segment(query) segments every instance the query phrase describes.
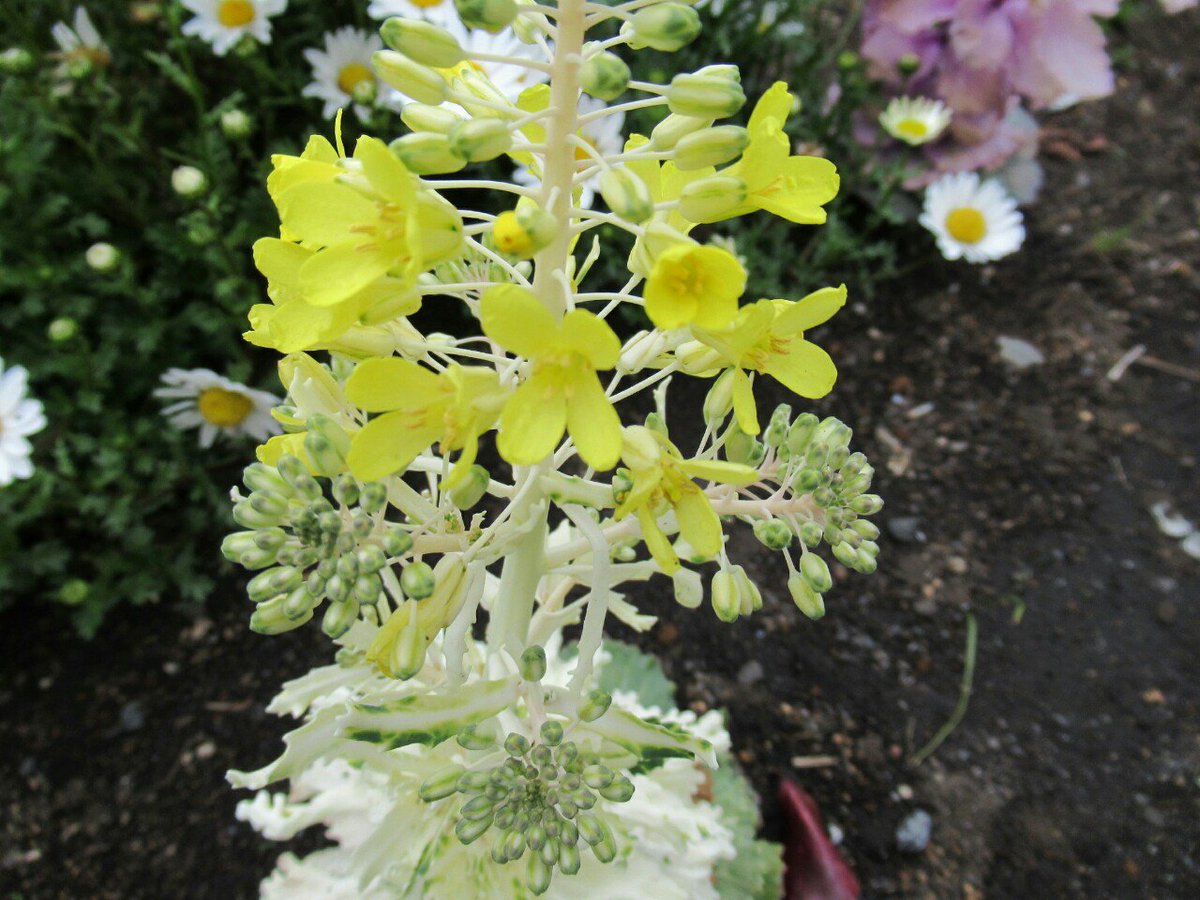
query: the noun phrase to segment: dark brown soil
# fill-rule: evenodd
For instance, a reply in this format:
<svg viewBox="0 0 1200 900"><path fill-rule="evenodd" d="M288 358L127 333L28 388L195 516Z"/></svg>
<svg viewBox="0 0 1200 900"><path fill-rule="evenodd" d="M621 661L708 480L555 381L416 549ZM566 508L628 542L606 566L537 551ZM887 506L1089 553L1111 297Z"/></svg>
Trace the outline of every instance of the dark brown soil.
<svg viewBox="0 0 1200 900"><path fill-rule="evenodd" d="M1200 521L1196 458L1200 443L1200 200L1200 15L1139 23L1128 37L1136 64L1112 99L1055 118L1046 190L1031 216L1027 248L1005 264L982 270L930 264L872 304L841 315L822 335L843 373L838 390L819 410L848 420L879 470L878 488L888 501L881 571L869 579L843 573L822 623L803 621L787 600L780 566L744 536L734 546L741 561L754 559L768 598L763 613L732 628L649 595L641 599L664 620L643 642L661 655L686 704L728 708L739 754L765 797L769 832L777 826L773 785L784 774L798 779L844 834L844 850L871 897L1200 897L1200 565L1157 529L1147 509L1163 498ZM233 586L194 621L165 609L127 609L113 616L94 643L82 643L42 609L10 609L0 620L0 887L12 898L251 897L279 850L232 819L236 797L222 781L226 768L257 766L277 754L285 724L261 711L281 682L328 658L327 643L315 628L269 640L246 631L247 606ZM907 760L950 715L958 697L968 612L980 624L977 669L968 717L934 756L918 767ZM933 815L933 841L922 854L898 853L893 832L918 807ZM1024 338L1045 352L1045 363L1017 372L1001 360L995 340L1002 335ZM1138 362L1114 382L1105 373L1137 344L1184 371L1168 372Z"/></svg>

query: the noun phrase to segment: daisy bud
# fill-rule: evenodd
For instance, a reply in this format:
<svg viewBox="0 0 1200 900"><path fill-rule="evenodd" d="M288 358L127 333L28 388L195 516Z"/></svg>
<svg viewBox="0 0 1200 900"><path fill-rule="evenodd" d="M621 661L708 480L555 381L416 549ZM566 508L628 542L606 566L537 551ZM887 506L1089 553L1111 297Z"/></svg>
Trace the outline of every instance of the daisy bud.
<svg viewBox="0 0 1200 900"><path fill-rule="evenodd" d="M617 215L635 224L643 222L650 218L654 211L654 201L644 181L630 169L622 166L605 171L600 180L600 193L611 210Z"/></svg>
<svg viewBox="0 0 1200 900"><path fill-rule="evenodd" d="M794 535L790 527L783 520L773 519L764 519L755 523L753 530L755 537L767 548L776 551L785 550L792 542Z"/></svg>
<svg viewBox="0 0 1200 900"><path fill-rule="evenodd" d="M425 20L398 16L387 19L380 28L380 35L387 46L421 64L436 68L451 68L467 57L458 41L449 31Z"/></svg>
<svg viewBox="0 0 1200 900"><path fill-rule="evenodd" d="M822 618L825 613L825 608L822 595L815 591L804 577L798 573L793 573L788 580L788 589L795 604L802 613L809 618L815 620Z"/></svg>
<svg viewBox="0 0 1200 900"><path fill-rule="evenodd" d="M635 50L647 47L666 52L675 52L693 41L701 31L700 15L689 6L679 3L668 2L641 9L622 27L622 35L628 37L630 47Z"/></svg>
<svg viewBox="0 0 1200 900"><path fill-rule="evenodd" d="M584 702L580 705L578 713L581 720L585 722L592 722L602 717L608 710L612 702L612 695L600 690L593 690L587 694Z"/></svg>
<svg viewBox="0 0 1200 900"><path fill-rule="evenodd" d="M675 148L675 161L678 168L683 171L693 171L726 163L740 156L748 144L749 138L747 130L739 126L725 125L708 128L688 135L678 142Z"/></svg>
<svg viewBox="0 0 1200 900"><path fill-rule="evenodd" d="M417 102L433 105L441 104L446 98L448 89L445 79L440 73L429 67L414 61L401 54L391 50L381 50L374 53L372 59L374 69L380 78L386 83Z"/></svg>
<svg viewBox="0 0 1200 900"><path fill-rule="evenodd" d="M711 604L718 618L727 623L732 623L739 617L741 609L737 580L733 572L729 569L722 569L713 576L711 583Z"/></svg>
<svg viewBox="0 0 1200 900"><path fill-rule="evenodd" d="M121 258L120 252L111 244L104 242L99 242L90 246L85 253L85 260L92 269L99 272L109 272L116 268Z"/></svg>
<svg viewBox="0 0 1200 900"><path fill-rule="evenodd" d="M306 615L294 619L287 616L283 608L287 598L282 595L272 600L259 605L250 618L250 629L257 633L267 635L279 635L295 629L306 623L312 616L311 608Z"/></svg>
<svg viewBox="0 0 1200 900"><path fill-rule="evenodd" d="M745 200L748 190L746 182L739 177L715 175L686 184L681 192L678 211L686 220L700 224L718 221L725 217Z"/></svg>
<svg viewBox="0 0 1200 900"><path fill-rule="evenodd" d="M808 584L818 593L825 593L833 587L833 581L828 566L822 558L814 553L806 553L800 559L800 572Z"/></svg>
<svg viewBox="0 0 1200 900"><path fill-rule="evenodd" d="M389 147L393 154L397 156L408 170L417 175L427 175L450 174L461 170L466 164L465 158L452 152L448 136L434 132L421 132L405 135L391 142Z"/></svg>
<svg viewBox="0 0 1200 900"><path fill-rule="evenodd" d="M470 119L450 128L450 151L470 162L485 162L507 152L512 145L512 130L507 122L497 119Z"/></svg>
<svg viewBox="0 0 1200 900"><path fill-rule="evenodd" d="M453 127L464 121L464 117L448 108L413 102L405 105L401 111L401 119L413 132L433 132L441 134L448 134Z"/></svg>
<svg viewBox="0 0 1200 900"><path fill-rule="evenodd" d="M322 631L329 637L335 640L345 635L358 619L361 604L356 600L352 599L341 603L332 603L328 605L322 619Z"/></svg>
<svg viewBox="0 0 1200 900"><path fill-rule="evenodd" d="M558 233L558 221L536 203L521 202L514 210L505 211L493 222L493 237L497 249L507 255L522 259L529 259L552 242Z"/></svg>
<svg viewBox="0 0 1200 900"><path fill-rule="evenodd" d="M615 54L609 51L604 51L587 58L580 69L580 82L582 90L593 97L609 102L615 100L626 90L631 77L631 72L627 64Z"/></svg>
<svg viewBox="0 0 1200 900"><path fill-rule="evenodd" d="M454 0L455 7L464 24L470 28L480 28L496 34L512 23L517 14L517 5L515 0Z"/></svg>
<svg viewBox="0 0 1200 900"><path fill-rule="evenodd" d="M650 146L655 150L665 151L674 149L684 137L710 127L713 123L713 119L687 116L672 113L657 124L651 133Z"/></svg>
<svg viewBox="0 0 1200 900"><path fill-rule="evenodd" d="M68 317L60 317L51 321L47 327L47 335L52 342L62 343L70 340L78 334L79 324L75 319Z"/></svg>
<svg viewBox="0 0 1200 900"><path fill-rule="evenodd" d="M746 98L740 83L740 74L735 66L709 66L695 73L682 73L674 77L667 91L668 106L671 112L700 119L717 119L736 115L745 104Z"/></svg>
<svg viewBox="0 0 1200 900"><path fill-rule="evenodd" d="M703 582L699 573L687 568L680 567L672 576L675 600L683 607L689 609L696 609L702 604L704 596Z"/></svg>
<svg viewBox="0 0 1200 900"><path fill-rule="evenodd" d="M241 109L232 109L223 113L220 118L220 127L225 136L232 139L240 139L249 135L253 124L249 115Z"/></svg>
<svg viewBox="0 0 1200 900"><path fill-rule="evenodd" d="M58 589L57 598L60 603L70 606L76 606L82 604L87 598L90 592L90 584L85 580L76 578L66 582Z"/></svg>
<svg viewBox="0 0 1200 900"><path fill-rule="evenodd" d="M544 648L535 645L527 648L522 654L520 661L520 670L522 678L527 681L540 681L546 674L546 654Z"/></svg>
<svg viewBox="0 0 1200 900"><path fill-rule="evenodd" d="M0 53L0 71L9 74L22 74L32 69L34 64L34 57L29 51L21 47L10 47Z"/></svg>
<svg viewBox="0 0 1200 900"><path fill-rule="evenodd" d="M200 196L207 190L208 182L203 172L193 166L183 165L174 169L171 175L171 184L174 191L180 196L186 198L195 198Z"/></svg>
<svg viewBox="0 0 1200 900"><path fill-rule="evenodd" d="M913 74L920 68L921 62L920 58L916 54L908 53L901 56L896 64L897 70L902 76L909 76Z"/></svg>
<svg viewBox="0 0 1200 900"><path fill-rule="evenodd" d="M415 600L422 600L432 596L436 586L436 580L432 568L424 562L414 562L404 568L401 574L400 582L405 595Z"/></svg>

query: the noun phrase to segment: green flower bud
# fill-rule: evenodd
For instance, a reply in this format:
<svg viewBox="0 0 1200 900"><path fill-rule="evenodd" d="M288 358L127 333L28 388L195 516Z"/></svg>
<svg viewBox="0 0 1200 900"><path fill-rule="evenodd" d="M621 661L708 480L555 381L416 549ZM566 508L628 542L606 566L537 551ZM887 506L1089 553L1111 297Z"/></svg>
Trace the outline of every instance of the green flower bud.
<svg viewBox="0 0 1200 900"><path fill-rule="evenodd" d="M781 446L786 439L791 423L791 407L787 404L779 404L773 412L767 428L763 437L763 441L767 446L777 448Z"/></svg>
<svg viewBox="0 0 1200 900"><path fill-rule="evenodd" d="M612 696L601 690L593 690L588 693L584 702L580 705L578 713L581 720L585 722L592 722L602 717L608 710L612 702ZM574 745L563 745L564 753L567 746Z"/></svg>
<svg viewBox="0 0 1200 900"><path fill-rule="evenodd" d="M393 525L385 532L382 540L384 553L390 558L398 558L409 552L413 545L413 540L410 534L399 526Z"/></svg>
<svg viewBox="0 0 1200 900"><path fill-rule="evenodd" d="M763 459L766 453L765 446L753 437L742 431L735 425L731 430L726 440L725 449L726 457L731 461L753 466L757 466Z"/></svg>
<svg viewBox="0 0 1200 900"><path fill-rule="evenodd" d="M356 599L340 603L331 603L327 607L322 620L322 631L329 637L335 640L343 636L353 625L358 618L360 610L360 604Z"/></svg>
<svg viewBox="0 0 1200 900"><path fill-rule="evenodd" d="M814 436L814 441L822 442L831 449L840 446L848 446L852 438L853 433L851 429L838 419L831 416L821 421Z"/></svg>
<svg viewBox="0 0 1200 900"><path fill-rule="evenodd" d="M682 73L674 77L666 93L669 110L675 114L710 120L736 115L745 104L746 98L739 80L727 76L724 72L719 73L707 71L724 67L709 67L696 73Z"/></svg>
<svg viewBox="0 0 1200 900"><path fill-rule="evenodd" d="M675 52L695 40L701 30L700 18L697 12L689 6L679 3L668 2L641 9L622 28L622 35L628 37L630 47L636 50L647 47L666 52Z"/></svg>
<svg viewBox="0 0 1200 900"><path fill-rule="evenodd" d="M368 545L359 549L356 554L358 567L360 572L371 573L378 572L386 566L387 562L384 552L377 545Z"/></svg>
<svg viewBox="0 0 1200 900"><path fill-rule="evenodd" d="M67 581L61 585L57 593L57 598L60 603L70 606L76 606L85 602L90 593L90 584L83 579L75 578Z"/></svg>
<svg viewBox="0 0 1200 900"><path fill-rule="evenodd" d="M485 733L480 732L477 725L469 725L460 731L456 737L456 742L466 750L484 750L491 749L495 744L495 740Z"/></svg>
<svg viewBox="0 0 1200 900"><path fill-rule="evenodd" d="M347 473L342 473L333 480L332 489L332 494L335 500L346 506L352 506L358 501L359 493L358 485L355 479Z"/></svg>
<svg viewBox="0 0 1200 900"><path fill-rule="evenodd" d="M220 115L220 127L224 135L231 139L242 139L249 135L253 126L253 121L247 113L240 109L230 109Z"/></svg>
<svg viewBox="0 0 1200 900"><path fill-rule="evenodd" d="M278 494L264 491L256 491L251 493L247 501L252 508L261 515L281 520L288 510L287 500Z"/></svg>
<svg viewBox="0 0 1200 900"><path fill-rule="evenodd" d="M418 103L405 104L400 113L402 121L414 132L430 132L438 134L447 135L452 128L464 121L463 115L449 108Z"/></svg>
<svg viewBox="0 0 1200 900"><path fill-rule="evenodd" d="M577 817L575 824L581 837L590 845L594 846L605 840L610 833L606 825L594 814L586 813Z"/></svg>
<svg viewBox="0 0 1200 900"><path fill-rule="evenodd" d="M839 542L832 545L832 551L837 560L848 568L857 569L859 564L859 554L855 549L845 542Z"/></svg>
<svg viewBox="0 0 1200 900"><path fill-rule="evenodd" d="M806 553L800 559L800 572L811 587L818 593L824 593L832 588L833 582L828 566L822 558L814 553Z"/></svg>
<svg viewBox="0 0 1200 900"><path fill-rule="evenodd" d="M901 56L896 64L898 72L903 76L909 76L913 74L920 68L921 60L916 54L909 53Z"/></svg>
<svg viewBox="0 0 1200 900"><path fill-rule="evenodd" d="M251 617L249 626L251 630L257 633L267 635L278 635L295 629L306 623L312 616L311 610L304 616L294 619L287 616L283 608L287 598L282 595L258 606Z"/></svg>
<svg viewBox="0 0 1200 900"><path fill-rule="evenodd" d="M469 845L485 833L492 825L491 817L479 819L459 819L455 827L455 832L461 843Z"/></svg>
<svg viewBox="0 0 1200 900"><path fill-rule="evenodd" d="M610 863L615 859L616 853L616 847L615 842L610 838L592 847L593 853L600 862L605 863Z"/></svg>
<svg viewBox="0 0 1200 900"><path fill-rule="evenodd" d="M47 335L50 340L56 343L64 343L74 338L79 332L79 322L72 317L58 317L51 321L47 327Z"/></svg>
<svg viewBox="0 0 1200 900"><path fill-rule="evenodd" d="M247 487L253 491L272 491L280 494L289 495L293 494L294 490L291 486L280 474L276 468L259 463L255 463L246 467L243 471L243 481Z"/></svg>
<svg viewBox="0 0 1200 900"><path fill-rule="evenodd" d="M443 799L455 793L458 789L458 785L461 777L466 771L462 765L450 765L436 773L424 782L417 791L421 799L427 802L432 802Z"/></svg>
<svg viewBox="0 0 1200 900"><path fill-rule="evenodd" d="M450 499L458 509L467 510L477 505L486 493L490 478L488 471L482 466L476 464L471 466L466 478L449 492Z"/></svg>
<svg viewBox="0 0 1200 900"><path fill-rule="evenodd" d="M628 66L622 59L612 52L606 51L587 57L580 70L580 84L583 91L592 96L607 102L615 100L626 90L631 77L631 72Z"/></svg>
<svg viewBox="0 0 1200 900"><path fill-rule="evenodd" d="M703 603L704 591L701 577L699 573L682 566L671 575L675 600L683 607L687 609L696 609Z"/></svg>
<svg viewBox="0 0 1200 900"><path fill-rule="evenodd" d="M520 670L522 678L527 681L539 681L545 676L547 665L545 650L540 646L535 645L525 649L520 660Z"/></svg>
<svg viewBox="0 0 1200 900"><path fill-rule="evenodd" d="M816 468L806 468L799 471L794 478L792 484L793 489L796 493L801 494L811 493L821 485L821 474Z"/></svg>
<svg viewBox="0 0 1200 900"><path fill-rule="evenodd" d="M542 895L547 891L551 883L552 869L537 853L531 853L527 862L526 873L526 880L529 890L535 895Z"/></svg>
<svg viewBox="0 0 1200 900"><path fill-rule="evenodd" d="M375 52L372 57L373 67L380 78L386 83L417 102L433 105L439 105L447 98L448 86L443 76L434 69L409 59L405 56L392 50L381 50Z"/></svg>
<svg viewBox="0 0 1200 900"><path fill-rule="evenodd" d="M808 581L800 573L791 573L787 583L789 592L797 608L807 617L814 620L822 618L825 613L824 601L820 593L816 592Z"/></svg>
<svg viewBox="0 0 1200 900"><path fill-rule="evenodd" d="M884 506L882 498L877 495L871 494L864 494L856 497L850 502L849 506L851 510L859 515L868 516L878 513Z"/></svg>
<svg viewBox="0 0 1200 900"><path fill-rule="evenodd" d="M523 831L514 831L510 832L504 842L503 849L505 857L509 861L520 859L526 849L526 840Z"/></svg>
<svg viewBox="0 0 1200 900"><path fill-rule="evenodd" d="M740 614L741 604L737 581L733 572L728 569L721 569L712 578L710 594L712 607L720 620L729 623L736 621Z"/></svg>
<svg viewBox="0 0 1200 900"><path fill-rule="evenodd" d="M581 866L581 855L578 847L574 845L570 845L562 844L558 849L558 865L560 870L566 875L572 875L577 874Z"/></svg>
<svg viewBox="0 0 1200 900"><path fill-rule="evenodd" d="M821 542L824 529L822 525L814 521L807 521L802 524L799 532L801 540L807 548L811 549L817 547Z"/></svg>
<svg viewBox="0 0 1200 900"><path fill-rule="evenodd" d="M540 730L541 738L544 743L551 747L556 747L561 743L564 731L562 724L559 722L551 720L543 723Z"/></svg>
<svg viewBox="0 0 1200 900"><path fill-rule="evenodd" d="M481 795L475 797L463 804L460 810L460 815L464 818L471 819L492 818L495 805L491 799L486 796Z"/></svg>
<svg viewBox="0 0 1200 900"><path fill-rule="evenodd" d="M878 563L876 557L864 552L862 546L856 550L856 555L854 569L859 573L865 575L871 575L878 569Z"/></svg>
<svg viewBox="0 0 1200 900"><path fill-rule="evenodd" d="M732 408L732 391L734 376L734 369L728 369L715 379L705 398L703 406L703 416L706 424L715 429L722 423L729 414Z"/></svg>
<svg viewBox="0 0 1200 900"><path fill-rule="evenodd" d="M424 666L427 646L420 628L405 627L393 645L389 657L389 666L395 677L401 680L407 680L418 674Z"/></svg>
<svg viewBox="0 0 1200 900"><path fill-rule="evenodd" d="M496 34L512 23L517 14L517 4L512 0L454 0L455 6L464 24L470 28L480 28Z"/></svg>
<svg viewBox="0 0 1200 900"><path fill-rule="evenodd" d="M763 520L755 523L753 530L754 535L763 545L772 550L779 551L786 549L792 542L794 535L790 527L784 521L777 519Z"/></svg>
<svg viewBox="0 0 1200 900"><path fill-rule="evenodd" d="M680 171L693 171L723 164L739 157L749 143L749 135L745 128L732 125L712 127L695 132L680 139L675 148L675 162Z"/></svg>
<svg viewBox="0 0 1200 900"><path fill-rule="evenodd" d="M26 49L22 47L9 47L0 53L0 70L8 74L22 74L31 70L35 61L33 55Z"/></svg>
<svg viewBox="0 0 1200 900"><path fill-rule="evenodd" d="M352 584L342 577L336 574L328 577L325 587L325 592L328 598L333 602L340 603L348 599L352 588Z"/></svg>
<svg viewBox="0 0 1200 900"><path fill-rule="evenodd" d="M512 757L517 757L522 756L528 752L530 748L530 744L527 738L517 732L512 732L506 738L504 744L504 749Z"/></svg>
<svg viewBox="0 0 1200 900"><path fill-rule="evenodd" d="M599 790L599 792L604 798L613 802L626 802L633 796L635 788L632 782L623 775L616 779L608 786Z"/></svg>
<svg viewBox="0 0 1200 900"><path fill-rule="evenodd" d="M477 119L460 122L448 134L449 145L452 153L471 162L481 162L493 159L507 152L512 147L512 128L506 121L492 118Z"/></svg>
<svg viewBox="0 0 1200 900"><path fill-rule="evenodd" d="M373 514L383 509L387 502L387 493L386 486L380 483L369 483L362 486L360 490L359 506L366 513Z"/></svg>
<svg viewBox="0 0 1200 900"><path fill-rule="evenodd" d="M372 604L376 602L382 590L381 580L373 574L360 574L353 584L352 593L353 602L364 604Z"/></svg>
<svg viewBox="0 0 1200 900"><path fill-rule="evenodd" d="M700 118L675 114L671 114L666 117L655 127L651 133L650 147L657 151L668 151L674 149L684 137L710 127L713 123L713 118Z"/></svg>
<svg viewBox="0 0 1200 900"><path fill-rule="evenodd" d="M305 585L302 583L288 594L283 607L285 615L293 619L311 617L312 610L316 603L316 599L307 589Z"/></svg>
<svg viewBox="0 0 1200 900"><path fill-rule="evenodd" d="M310 417L308 421L308 429L304 441L304 449L316 472L322 475L329 476L345 471L350 442L348 436L330 417L317 414Z"/></svg>
<svg viewBox="0 0 1200 900"><path fill-rule="evenodd" d="M860 537L869 542L874 542L880 535L880 530L875 524L864 519L857 519L851 523L850 528L854 530Z"/></svg>
<svg viewBox="0 0 1200 900"><path fill-rule="evenodd" d="M650 218L654 211L654 201L644 181L627 167L622 166L604 171L600 181L600 193L611 210L617 215L635 224L643 222Z"/></svg>
<svg viewBox="0 0 1200 900"><path fill-rule="evenodd" d="M748 189L747 183L740 178L730 176L714 175L688 184L681 190L678 210L681 216L694 223L709 223L721 220L740 205L746 198Z"/></svg>
<svg viewBox="0 0 1200 900"><path fill-rule="evenodd" d="M323 492L320 486L310 474L307 468L301 460L293 456L282 456L277 464L278 471L293 489L309 500L313 501L323 498Z"/></svg>
<svg viewBox="0 0 1200 900"><path fill-rule="evenodd" d="M387 46L421 64L436 68L450 68L464 60L466 55L458 41L448 30L422 19L401 17L393 17L386 20L380 28L380 35Z"/></svg>
<svg viewBox="0 0 1200 900"><path fill-rule="evenodd" d="M258 549L255 539L259 531L252 531L235 532L225 536L221 544L221 552L224 557L231 562L237 563L243 554Z"/></svg>
<svg viewBox="0 0 1200 900"><path fill-rule="evenodd" d="M120 251L111 244L104 242L98 242L90 246L85 253L85 260L88 266L98 272L105 273L113 271L121 261Z"/></svg>
<svg viewBox="0 0 1200 900"><path fill-rule="evenodd" d="M261 572L252 578L247 585L247 592L250 599L258 604L278 595L287 593L299 586L302 580L302 573L292 567L275 567Z"/></svg>
<svg viewBox="0 0 1200 900"><path fill-rule="evenodd" d="M401 586L406 596L415 600L422 600L431 596L436 588L436 580L433 570L426 562L414 562L403 568L400 580Z"/></svg>
<svg viewBox="0 0 1200 900"><path fill-rule="evenodd" d="M787 440L788 446L792 453L796 455L806 452L808 445L814 434L819 423L818 417L810 413L804 413L796 417L789 430Z"/></svg>
<svg viewBox="0 0 1200 900"><path fill-rule="evenodd" d="M449 139L446 135L430 132L421 132L402 136L391 142L389 148L408 170L418 175L428 175L449 174L460 171L467 165L466 159L452 151Z"/></svg>
<svg viewBox="0 0 1200 900"><path fill-rule="evenodd" d="M761 610L763 603L762 595L755 582L751 579L742 566L738 565L733 567L733 573L737 583L740 614L747 616L756 611Z"/></svg>

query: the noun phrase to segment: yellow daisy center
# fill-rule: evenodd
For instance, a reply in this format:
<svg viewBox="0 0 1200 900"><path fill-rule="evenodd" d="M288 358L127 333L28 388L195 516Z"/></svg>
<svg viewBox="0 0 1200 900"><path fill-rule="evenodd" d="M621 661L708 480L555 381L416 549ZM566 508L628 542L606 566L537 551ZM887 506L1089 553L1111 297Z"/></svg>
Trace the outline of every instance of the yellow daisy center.
<svg viewBox="0 0 1200 900"><path fill-rule="evenodd" d="M217 9L217 18L221 25L228 28L235 28L244 26L253 22L256 17L256 11L254 3L249 0L222 0Z"/></svg>
<svg viewBox="0 0 1200 900"><path fill-rule="evenodd" d="M233 428L244 422L254 409L254 402L244 394L213 386L202 391L197 400L197 407L200 414L208 423L221 428Z"/></svg>
<svg viewBox="0 0 1200 900"><path fill-rule="evenodd" d="M433 8L442 4L445 0L410 0L414 6L421 8Z"/></svg>
<svg viewBox="0 0 1200 900"><path fill-rule="evenodd" d="M980 211L972 207L959 207L950 211L945 220L945 226L950 235L956 240L962 243L973 244L982 240L987 235L987 226L986 219Z"/></svg>
<svg viewBox="0 0 1200 900"><path fill-rule="evenodd" d="M895 129L898 133L910 138L917 139L924 138L929 132L928 127L924 121L912 118L901 120L894 125Z"/></svg>
<svg viewBox="0 0 1200 900"><path fill-rule="evenodd" d="M374 75L368 66L361 63L352 63L343 67L338 74L337 83L339 89L347 94L353 94L355 88L362 83L374 80Z"/></svg>

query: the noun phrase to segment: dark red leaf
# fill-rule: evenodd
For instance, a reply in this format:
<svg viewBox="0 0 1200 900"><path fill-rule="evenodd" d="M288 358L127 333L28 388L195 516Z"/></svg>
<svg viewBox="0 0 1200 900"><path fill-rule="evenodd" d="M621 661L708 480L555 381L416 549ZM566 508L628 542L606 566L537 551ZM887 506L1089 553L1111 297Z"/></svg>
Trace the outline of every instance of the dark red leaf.
<svg viewBox="0 0 1200 900"><path fill-rule="evenodd" d="M794 782L786 779L780 783L779 798L784 810L786 829L784 849L785 871L784 879L786 900L857 900L861 893L861 887L858 880L830 840L815 801Z"/></svg>

